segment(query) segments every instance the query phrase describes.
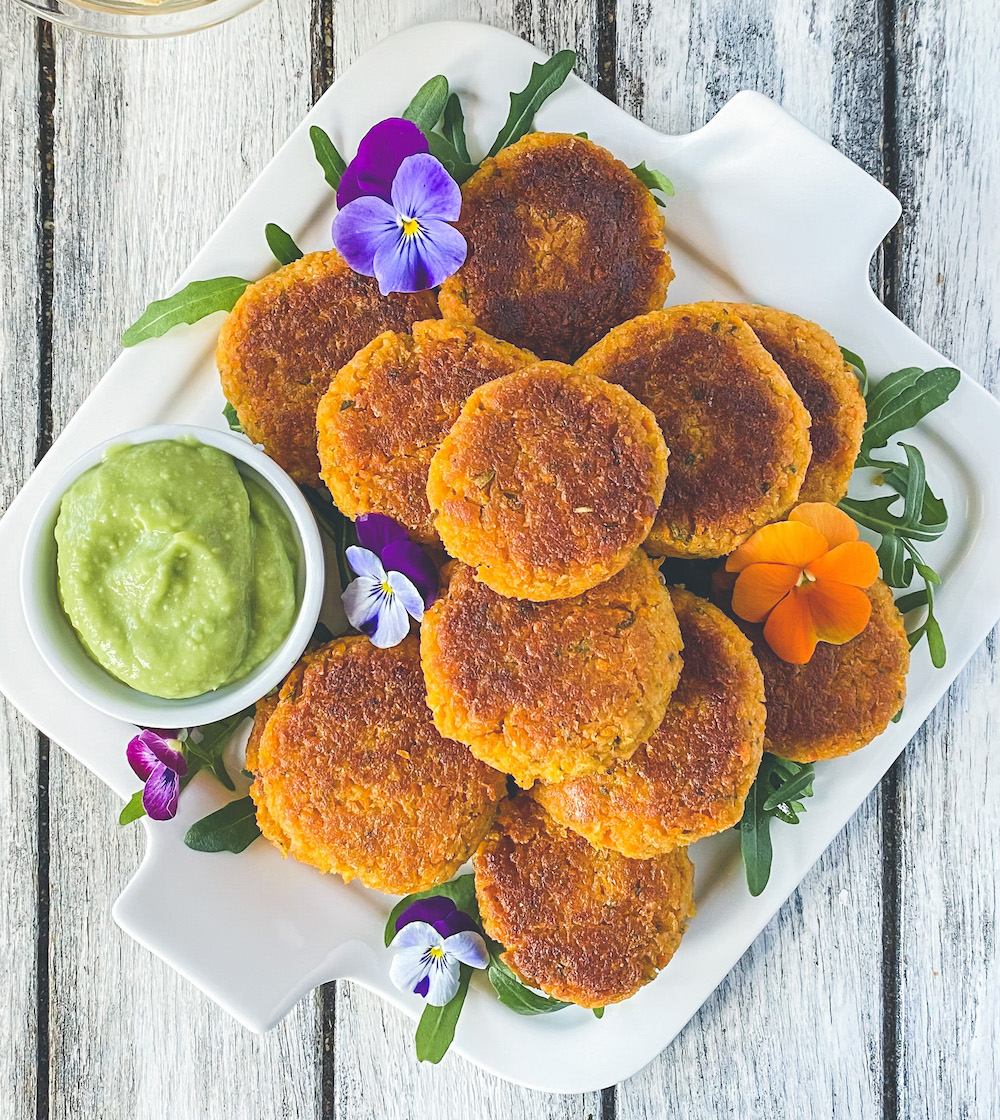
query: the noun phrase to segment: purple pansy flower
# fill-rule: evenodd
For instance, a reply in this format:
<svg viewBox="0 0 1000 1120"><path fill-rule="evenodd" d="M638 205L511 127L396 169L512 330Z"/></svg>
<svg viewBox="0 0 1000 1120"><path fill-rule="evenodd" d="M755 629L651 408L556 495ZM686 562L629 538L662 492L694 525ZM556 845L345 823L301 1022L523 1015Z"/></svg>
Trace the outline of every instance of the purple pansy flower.
<svg viewBox="0 0 1000 1120"><path fill-rule="evenodd" d="M344 172L338 194L339 210L332 227L334 245L355 272L377 278L381 294L422 291L434 287L458 271L467 256L467 242L452 223L460 216L462 201L460 188L438 159L428 153L426 138L416 126L399 118L377 124L362 141L357 155Z"/></svg>
<svg viewBox="0 0 1000 1120"><path fill-rule="evenodd" d="M486 968L490 960L485 941L470 916L457 908L452 900L444 896L432 896L414 902L397 918L395 935L390 947L397 950L389 971L390 978L400 990L413 992L434 1006L445 1006L455 995L459 989L460 965L465 964L478 969Z"/></svg>
<svg viewBox="0 0 1000 1120"><path fill-rule="evenodd" d="M162 820L173 818L177 810L180 779L188 774L188 767L182 752L178 729L156 729L148 728L142 730L129 742L126 753L129 764L138 777L145 782L141 803L151 819Z"/></svg>
<svg viewBox="0 0 1000 1120"><path fill-rule="evenodd" d="M377 513L359 516L355 524L360 545L348 547L345 554L350 567L358 575L344 591L342 596L345 613L351 625L367 635L376 647L385 648L397 645L409 632L409 617L422 621L424 611L435 599L438 583L437 570L432 560L420 546L410 541L406 529L391 518Z"/></svg>

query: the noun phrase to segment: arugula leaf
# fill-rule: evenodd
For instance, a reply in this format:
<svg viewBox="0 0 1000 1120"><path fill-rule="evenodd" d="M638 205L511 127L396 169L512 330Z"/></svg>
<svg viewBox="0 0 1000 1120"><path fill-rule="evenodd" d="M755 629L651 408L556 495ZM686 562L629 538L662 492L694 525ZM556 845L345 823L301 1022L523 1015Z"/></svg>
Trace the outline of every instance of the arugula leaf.
<svg viewBox="0 0 1000 1120"><path fill-rule="evenodd" d="M437 1064L444 1057L453 1040L459 1017L465 1000L473 970L470 966L462 964L460 968L460 977L458 991L451 1001L442 1007L426 1006L422 1014L416 1030L415 1039L415 1049L418 1060Z"/></svg>
<svg viewBox="0 0 1000 1120"><path fill-rule="evenodd" d="M869 389L869 375L865 364L859 356L841 345L840 349L844 360L850 365L854 367L859 377L860 386L863 397L867 397Z"/></svg>
<svg viewBox="0 0 1000 1120"><path fill-rule="evenodd" d="M322 169L327 183L335 192L338 188L347 164L326 132L320 126L314 125L310 127L309 133L315 156Z"/></svg>
<svg viewBox="0 0 1000 1120"><path fill-rule="evenodd" d="M130 347L144 340L161 336L178 324L192 324L217 311L230 311L251 281L231 276L191 282L178 292L161 300L150 303L138 320L125 331L121 339L122 347Z"/></svg>
<svg viewBox="0 0 1000 1120"><path fill-rule="evenodd" d="M673 197L676 191L670 179L661 172L647 167L644 160L637 166L631 169L633 174L652 192L659 190L668 197ZM655 195L653 196L658 205L664 206L666 202Z"/></svg>
<svg viewBox="0 0 1000 1120"><path fill-rule="evenodd" d="M334 544L342 592L355 577L346 559L346 548L351 545L357 543L353 522L342 513L332 502L312 487L300 487L310 506L319 527Z"/></svg>
<svg viewBox="0 0 1000 1120"><path fill-rule="evenodd" d="M592 1008L595 1018L599 1019L603 1018L604 1013L605 1009L603 1006L598 1008Z"/></svg>
<svg viewBox="0 0 1000 1120"><path fill-rule="evenodd" d="M487 970L487 975L491 985L502 1003L510 1009L521 1015L545 1014L562 1009L570 1005L562 1001L542 995L523 985L509 968L499 957L505 948L491 939L486 939L490 954L490 961Z"/></svg>
<svg viewBox="0 0 1000 1120"><path fill-rule="evenodd" d="M449 83L444 75L436 75L422 85L401 115L405 119L415 124L426 134L436 127L444 112L449 98Z"/></svg>
<svg viewBox="0 0 1000 1120"><path fill-rule="evenodd" d="M261 835L256 820L256 810L252 797L248 796L232 802L194 823L187 831L184 838L185 845L195 850L206 852L219 852L226 851L237 854L243 851Z"/></svg>
<svg viewBox="0 0 1000 1120"><path fill-rule="evenodd" d="M890 374L875 386L868 399L869 417L865 427L859 459L864 459L872 449L885 446L890 438L902 431L912 427L932 411L945 403L960 381L960 371L949 366L925 371L914 368L903 369Z"/></svg>
<svg viewBox="0 0 1000 1120"><path fill-rule="evenodd" d="M231 431L240 434L245 434L240 422L234 406L228 400L223 410L223 415Z"/></svg>
<svg viewBox="0 0 1000 1120"><path fill-rule="evenodd" d="M425 133L427 139L430 153L442 163L447 171L460 186L477 170L477 166L462 159L450 140L437 132L429 132Z"/></svg>
<svg viewBox="0 0 1000 1120"><path fill-rule="evenodd" d="M546 99L563 85L576 64L576 53L570 50L564 50L554 55L543 64L533 63L527 85L522 91L510 93L510 107L508 116L488 154L491 158L504 148L514 143L532 129L535 115Z"/></svg>
<svg viewBox="0 0 1000 1120"><path fill-rule="evenodd" d="M475 894L474 875L464 874L452 880L428 889L408 895L402 899L394 906L387 919L384 931L385 944L388 948L396 933L396 922L400 915L415 901L432 896L443 896L452 900L457 908L469 914L478 924L481 920Z"/></svg>
<svg viewBox="0 0 1000 1120"><path fill-rule="evenodd" d="M456 93L450 93L445 104L442 127L443 135L450 143L460 159L471 166L472 162L468 150L464 124L464 115L460 99Z"/></svg>
<svg viewBox="0 0 1000 1120"><path fill-rule="evenodd" d="M197 743L190 734L185 744L185 751L189 764L189 772L194 765L194 771L207 768L230 791L234 790L235 786L224 764L223 755L237 729L245 720L254 716L256 707L253 705L222 720L203 726L199 729L202 737Z"/></svg>
<svg viewBox="0 0 1000 1120"><path fill-rule="evenodd" d="M290 235L275 223L267 223L265 227L265 237L272 253L282 266L290 264L301 258L303 254Z"/></svg>
<svg viewBox="0 0 1000 1120"><path fill-rule="evenodd" d="M143 805L142 800L144 790L141 789L135 792L123 808L119 816L118 821L119 825L127 825L147 814Z"/></svg>
<svg viewBox="0 0 1000 1120"><path fill-rule="evenodd" d="M761 894L769 880L773 852L770 831L771 818L775 817L789 824L797 824L804 809L800 798L813 796L814 771L812 764L802 764L764 753L755 781L748 795L740 824L741 850L749 891L755 897Z"/></svg>

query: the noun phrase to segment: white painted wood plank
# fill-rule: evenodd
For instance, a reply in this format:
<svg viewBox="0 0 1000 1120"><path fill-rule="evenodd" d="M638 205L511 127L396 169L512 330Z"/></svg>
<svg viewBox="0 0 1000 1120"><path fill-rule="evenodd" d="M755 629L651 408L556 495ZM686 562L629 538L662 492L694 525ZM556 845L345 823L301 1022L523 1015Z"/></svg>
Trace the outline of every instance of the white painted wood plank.
<svg viewBox="0 0 1000 1120"><path fill-rule="evenodd" d="M338 983L335 1011L333 1080L335 1116L341 1120L376 1117L380 1120L411 1120L430 1116L438 1120L464 1120L478 1116L522 1120L586 1120L601 1116L600 1093L566 1097L536 1093L506 1083L449 1054L437 1068L419 1064L413 1055L413 1023L372 993L349 984ZM412 0L405 4L390 0L379 0L360 5L346 0L334 6L334 61L338 73L371 45L394 29L435 19L475 19L511 30L550 51L573 46L581 55L580 73L593 76L597 55L596 5L590 0L573 3L512 3L507 0Z"/></svg>
<svg viewBox="0 0 1000 1120"><path fill-rule="evenodd" d="M901 837L901 941L898 1115L936 1118L1000 1116L1000 887L1000 769L995 758L1000 744L1000 674L995 633L958 680L906 755L900 783L902 817L907 823ZM996 393L1000 389L1000 238L995 217L1000 208L1000 108L989 90L1000 70L1000 29L991 6L906 0L900 6L897 38L898 158L904 215L898 239L898 266L893 278L903 320Z"/></svg>
<svg viewBox="0 0 1000 1120"><path fill-rule="evenodd" d="M35 208L37 173L38 110L37 105L38 62L34 21L12 4L0 9L0 148L0 228L3 232L3 248L0 254L0 513L5 509L31 469L35 457L39 426L38 249ZM5 833L5 853L0 867L0 1085L6 1086L4 1115L17 1120L35 1116L36 1010L37 784L38 734L4 698L0 698L0 817Z"/></svg>
<svg viewBox="0 0 1000 1120"><path fill-rule="evenodd" d="M120 332L148 300L163 293L308 108L311 98L309 43L311 12L305 0L270 1L229 24L182 39L146 43L114 41L56 31L54 368L53 411L58 432L115 356ZM118 799L75 761L55 750L52 761L51 1115L55 1118L95 1117L188 1120L236 1118L310 1120L319 1113L319 1031L316 999L307 998L284 1024L264 1038L251 1035L164 965L121 933L110 917L111 904L140 861L143 843L139 827L117 828Z"/></svg>
<svg viewBox="0 0 1000 1120"><path fill-rule="evenodd" d="M750 1115L870 1117L880 1114L882 1086L882 969L881 834L878 794L874 794L722 986L663 1056L616 1090L617 1115L625 1120L676 1115L691 1120ZM706 122L736 92L747 87L771 96L818 134L831 139L869 170L878 173L881 94L879 33L875 0L823 0L807 5L797 0L696 0L690 5L657 4L646 0L618 0L619 101L631 112L666 132L685 132ZM775 848L795 843L794 827L774 825ZM835 780L835 763L827 767L820 780Z"/></svg>

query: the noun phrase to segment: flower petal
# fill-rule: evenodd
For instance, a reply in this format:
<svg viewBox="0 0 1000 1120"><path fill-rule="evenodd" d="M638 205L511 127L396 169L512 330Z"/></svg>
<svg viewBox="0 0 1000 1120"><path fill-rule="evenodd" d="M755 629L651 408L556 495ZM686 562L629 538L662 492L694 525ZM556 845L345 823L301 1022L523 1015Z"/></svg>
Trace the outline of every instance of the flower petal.
<svg viewBox="0 0 1000 1120"><path fill-rule="evenodd" d="M359 577L350 583L341 596L345 614L351 625L359 630L365 630L366 625L376 618L383 607L389 600L389 595L384 591L381 582L365 577Z"/></svg>
<svg viewBox="0 0 1000 1120"><path fill-rule="evenodd" d="M387 202L391 200L391 187L401 164L409 155L428 152L428 141L417 125L402 118L388 118L375 125L359 143L356 156L344 170L337 192L337 205L341 210L352 201L364 195L373 195Z"/></svg>
<svg viewBox="0 0 1000 1120"><path fill-rule="evenodd" d="M859 534L858 527L846 513L830 503L817 502L801 504L790 512L789 520L809 525L817 530L827 539L829 549L832 549L845 542L858 540Z"/></svg>
<svg viewBox="0 0 1000 1120"><path fill-rule="evenodd" d="M405 948L397 952L390 963L389 972L390 981L399 989L408 992L414 991L417 985L427 977L431 969L432 961L425 947L414 946Z"/></svg>
<svg viewBox="0 0 1000 1120"><path fill-rule="evenodd" d="M795 588L772 610L764 627L764 637L770 647L779 658L793 664L804 664L812 657L817 641L817 636L806 596L802 594L802 588Z"/></svg>
<svg viewBox="0 0 1000 1120"><path fill-rule="evenodd" d="M427 992L425 998L428 1004L434 1006L444 1006L454 997L458 990L459 986L460 973L458 961L447 957L441 958L432 958Z"/></svg>
<svg viewBox="0 0 1000 1120"><path fill-rule="evenodd" d="M396 542L409 542L409 537L406 528L392 518L379 513L366 513L358 516L354 523L359 543L364 548L372 552L381 560L384 549L390 544ZM383 559L383 567L387 566Z"/></svg>
<svg viewBox="0 0 1000 1120"><path fill-rule="evenodd" d="M446 955L462 963L478 969L485 968L489 962L489 955L484 938L478 932L470 931L463 931L451 935L445 938L443 947Z"/></svg>
<svg viewBox="0 0 1000 1120"><path fill-rule="evenodd" d="M803 569L793 565L770 563L757 563L744 568L739 574L733 591L732 608L739 617L754 623L763 622L772 609L797 585Z"/></svg>
<svg viewBox="0 0 1000 1120"><path fill-rule="evenodd" d="M171 745L176 739L166 739L154 729L147 728L143 730L129 742L126 752L127 760L139 779L146 780L158 766L163 765L182 776L187 774L187 763L182 753Z"/></svg>
<svg viewBox="0 0 1000 1120"><path fill-rule="evenodd" d="M399 644L409 634L410 624L409 617L397 594L386 595L380 605L375 619L376 623L374 630L366 629L372 644L379 648L389 648Z"/></svg>
<svg viewBox="0 0 1000 1120"><path fill-rule="evenodd" d="M428 154L415 154L402 160L392 182L391 201L396 213L405 218L416 217L423 226L429 219L439 219L446 222L458 220L462 205L461 189L438 159Z"/></svg>
<svg viewBox="0 0 1000 1120"><path fill-rule="evenodd" d="M390 944L390 948L397 949L405 949L415 947L419 947L425 950L435 947L440 948L444 945L443 939L433 925L425 921L417 920L408 923L397 931Z"/></svg>
<svg viewBox="0 0 1000 1120"><path fill-rule="evenodd" d="M401 234L394 209L386 202L373 196L364 196L348 204L335 216L332 226L332 239L335 247L354 271L367 276L376 276L375 262L379 249L387 243L395 244Z"/></svg>
<svg viewBox="0 0 1000 1120"><path fill-rule="evenodd" d="M179 778L175 771L164 765L158 764L145 783L142 799L142 803L149 817L154 820L164 820L173 818L177 810L179 787Z"/></svg>
<svg viewBox="0 0 1000 1120"><path fill-rule="evenodd" d="M381 241L375 253L372 267L379 284L381 293L424 291L441 283L456 272L465 261L467 250L466 240L456 229L445 222L434 219L421 224L420 232L408 237L397 227L397 236L392 241L387 237Z"/></svg>
<svg viewBox="0 0 1000 1120"><path fill-rule="evenodd" d="M385 567L374 552L368 548L351 545L345 551L345 556L351 568L357 575L375 580L381 585L386 579Z"/></svg>
<svg viewBox="0 0 1000 1120"><path fill-rule="evenodd" d="M443 920L456 911L456 904L449 898L442 895L436 895L418 899L405 908L396 919L395 928L398 933L405 925L415 922L421 922L434 925L439 921Z"/></svg>
<svg viewBox="0 0 1000 1120"><path fill-rule="evenodd" d="M815 632L819 640L837 645L843 644L858 636L866 627L870 619L872 607L868 596L857 587L828 580L820 580L803 588Z"/></svg>
<svg viewBox="0 0 1000 1120"><path fill-rule="evenodd" d="M856 540L841 543L809 565L807 570L820 581L830 580L860 588L869 587L879 575L879 562L876 552L868 543Z"/></svg>
<svg viewBox="0 0 1000 1120"><path fill-rule="evenodd" d="M433 603L437 595L439 583L438 571L432 559L422 547L408 540L396 540L387 545L382 555L383 564L387 571L397 571L406 576L420 594L425 610Z"/></svg>
<svg viewBox="0 0 1000 1120"><path fill-rule="evenodd" d="M394 598L411 617L418 621L422 621L424 612L424 604L420 593L407 576L397 571L389 571L387 578L388 582L394 594Z"/></svg>
<svg viewBox="0 0 1000 1120"><path fill-rule="evenodd" d="M760 563L774 563L804 567L827 551L828 547L826 539L818 530L801 522L785 521L766 526L756 532L727 558L726 571L739 572L750 565Z"/></svg>
<svg viewBox="0 0 1000 1120"><path fill-rule="evenodd" d="M474 919L464 911L455 908L453 912L434 922L435 927L442 936L446 939L454 934L466 931L480 932Z"/></svg>

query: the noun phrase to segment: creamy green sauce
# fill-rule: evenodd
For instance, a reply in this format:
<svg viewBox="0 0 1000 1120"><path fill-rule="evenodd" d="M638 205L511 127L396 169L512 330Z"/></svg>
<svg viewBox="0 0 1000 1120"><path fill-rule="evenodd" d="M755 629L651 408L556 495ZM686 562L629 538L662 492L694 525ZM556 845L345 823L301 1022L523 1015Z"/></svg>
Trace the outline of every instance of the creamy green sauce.
<svg viewBox="0 0 1000 1120"><path fill-rule="evenodd" d="M73 484L63 498L55 528L59 593L63 608L89 654L110 673L140 691L167 699L200 695L242 678L275 651L290 631L296 610L297 553L292 530L281 507L263 485L241 476L229 454L191 439L119 446Z"/></svg>

